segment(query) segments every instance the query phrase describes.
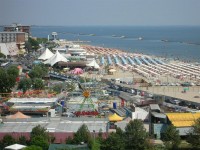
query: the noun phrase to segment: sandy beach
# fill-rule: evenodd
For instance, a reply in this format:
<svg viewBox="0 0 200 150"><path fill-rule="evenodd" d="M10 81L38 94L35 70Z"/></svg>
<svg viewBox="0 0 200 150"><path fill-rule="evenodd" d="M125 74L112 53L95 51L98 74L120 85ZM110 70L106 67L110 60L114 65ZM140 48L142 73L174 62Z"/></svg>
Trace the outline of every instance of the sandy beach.
<svg viewBox="0 0 200 150"><path fill-rule="evenodd" d="M198 78L197 74L200 70L200 68L192 66L193 65L183 63L183 62L175 60L171 60L165 65L161 66L151 65L150 67L147 65L135 66L132 68L128 65L118 65L114 64L108 67L115 69L116 71L111 74L103 73L105 74L99 73L84 73L83 76L99 80L104 79L114 79L118 78L121 80L126 80L133 81L133 78L139 78L143 79L148 82L163 83L173 83L194 82L198 82ZM200 96L200 86L193 86L189 87L187 92L185 93L182 92L184 87L180 86L156 86L154 85L150 87L139 87L132 85L125 85L124 83L124 86L131 88L139 89L144 91L148 91L150 93L161 95L170 96L179 99L181 99L194 102L200 102L200 98L196 98L194 97ZM82 46L87 50L87 53L93 53L99 55L97 56L116 55L120 56L125 55L127 55L131 57L142 57L140 56L152 57L145 55L141 54L129 53L116 49L98 47L87 45ZM139 72L135 71L134 68L137 68L144 70L142 71L146 71L150 74L151 73L147 71L159 70L159 74L158 76L154 76L153 74L149 76L145 76ZM181 78L177 78L176 73L183 73L182 77L185 75L185 78ZM109 64L106 64L101 66L100 71L101 72L105 70L105 66ZM164 69L166 70L166 73L161 74ZM187 65L192 68L187 69ZM184 65L180 68L179 65ZM127 67L127 69L123 68ZM141 69L144 68L146 69Z"/></svg>

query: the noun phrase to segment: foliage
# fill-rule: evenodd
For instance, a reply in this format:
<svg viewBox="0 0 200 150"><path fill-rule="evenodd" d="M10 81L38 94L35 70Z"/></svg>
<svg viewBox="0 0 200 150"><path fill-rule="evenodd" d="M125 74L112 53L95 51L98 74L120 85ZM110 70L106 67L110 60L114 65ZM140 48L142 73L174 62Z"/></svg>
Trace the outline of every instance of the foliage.
<svg viewBox="0 0 200 150"><path fill-rule="evenodd" d="M28 41L33 49L37 50L39 47L39 42L38 41L34 39L29 37Z"/></svg>
<svg viewBox="0 0 200 150"><path fill-rule="evenodd" d="M80 83L90 82L92 80L88 78L85 78L81 77L79 81L80 81Z"/></svg>
<svg viewBox="0 0 200 150"><path fill-rule="evenodd" d="M66 144L74 144L74 142L73 138L69 136L66 140L66 142L65 140Z"/></svg>
<svg viewBox="0 0 200 150"><path fill-rule="evenodd" d="M91 145L91 149L94 150L100 150L101 143L98 138L96 139L90 141L92 141Z"/></svg>
<svg viewBox="0 0 200 150"><path fill-rule="evenodd" d="M31 137L30 135L31 142L30 140L31 145L36 145L42 147L43 150L44 150L48 149L49 143L51 139L51 138L46 130L46 129L39 125L35 127L34 127L31 132Z"/></svg>
<svg viewBox="0 0 200 150"><path fill-rule="evenodd" d="M105 140L104 141L102 145L101 144L101 149L106 150L125 150L125 144L123 140L123 138L120 134L116 133L111 133L107 139Z"/></svg>
<svg viewBox="0 0 200 150"><path fill-rule="evenodd" d="M13 66L9 66L7 70L7 72L9 75L13 75L14 78L18 77L19 73L19 68L18 70L17 66L11 65Z"/></svg>
<svg viewBox="0 0 200 150"><path fill-rule="evenodd" d="M6 56L2 53L0 51L0 58L6 58Z"/></svg>
<svg viewBox="0 0 200 150"><path fill-rule="evenodd" d="M46 38L37 38L37 42L40 44L45 43L47 43L48 39Z"/></svg>
<svg viewBox="0 0 200 150"><path fill-rule="evenodd" d="M36 145L40 147L44 150L47 150L49 146L48 139L47 139L44 137L40 135L36 135L38 136L33 136L31 139L31 145Z"/></svg>
<svg viewBox="0 0 200 150"><path fill-rule="evenodd" d="M58 46L58 44L54 42L50 41L46 43L46 47L50 49L51 50L57 46Z"/></svg>
<svg viewBox="0 0 200 150"><path fill-rule="evenodd" d="M123 150L125 149L124 138L123 139L124 135L124 132L119 128L117 128L116 131L116 133L111 133L108 137L108 138L102 141L103 144L101 145L101 149L110 150L116 150L120 149L118 150Z"/></svg>
<svg viewBox="0 0 200 150"><path fill-rule="evenodd" d="M25 47L28 51L29 53L32 48L32 46L30 42L28 41L25 42Z"/></svg>
<svg viewBox="0 0 200 150"><path fill-rule="evenodd" d="M28 141L27 141L25 136L20 136L18 140L19 144L26 145L27 145Z"/></svg>
<svg viewBox="0 0 200 150"><path fill-rule="evenodd" d="M179 134L179 131L175 129L177 128L172 125L170 125L170 127L169 125L163 133L163 135L161 139L164 141L164 144L167 149L177 149L181 141Z"/></svg>
<svg viewBox="0 0 200 150"><path fill-rule="evenodd" d="M47 66L46 68L44 64L38 64L40 65L35 65L29 73L30 78L33 78L31 79L36 78L41 78L47 75L48 71L48 70Z"/></svg>
<svg viewBox="0 0 200 150"><path fill-rule="evenodd" d="M30 146L29 146L23 149L24 150L42 150L42 148L38 146L32 145Z"/></svg>
<svg viewBox="0 0 200 150"><path fill-rule="evenodd" d="M15 86L16 80L16 75L14 70L16 69L6 69L8 70L1 68L0 69L0 87L1 87L0 89L0 93L7 93L11 92L13 87ZM11 74L9 74L8 71L11 72L13 73Z"/></svg>
<svg viewBox="0 0 200 150"><path fill-rule="evenodd" d="M125 128L124 139L125 145L125 149L134 150L148 149L147 148L149 147L148 132L147 134L146 130L143 125L143 122L137 119L133 120L132 122L132 120L129 122Z"/></svg>
<svg viewBox="0 0 200 150"><path fill-rule="evenodd" d="M2 140L3 147L9 146L10 145L15 144L15 139L10 135L5 135Z"/></svg>
<svg viewBox="0 0 200 150"><path fill-rule="evenodd" d="M59 93L61 92L63 85L61 84L57 84L52 87L52 88L54 92Z"/></svg>
<svg viewBox="0 0 200 150"><path fill-rule="evenodd" d="M67 83L66 86L66 90L70 92L74 91L76 87L75 88L75 83L71 82L72 83Z"/></svg>
<svg viewBox="0 0 200 150"><path fill-rule="evenodd" d="M40 125L38 125L32 129L31 134L31 138L32 138L36 136L41 136L45 138L45 139L49 139L49 135L45 128Z"/></svg>
<svg viewBox="0 0 200 150"><path fill-rule="evenodd" d="M43 79L35 78L34 77L32 84L33 85L32 88L36 90L40 90L44 89L44 84L42 80Z"/></svg>
<svg viewBox="0 0 200 150"><path fill-rule="evenodd" d="M193 124L192 128L188 134L187 142L191 144L193 147L193 148L200 149L200 118L196 120L194 126Z"/></svg>
<svg viewBox="0 0 200 150"><path fill-rule="evenodd" d="M25 78L21 79L18 85L18 89L23 90L23 94L24 93L31 88L32 82L30 78Z"/></svg>
<svg viewBox="0 0 200 150"><path fill-rule="evenodd" d="M88 142L90 137L90 133L86 125L84 123L77 131L74 135L74 143L76 144L80 144L82 142L87 143Z"/></svg>

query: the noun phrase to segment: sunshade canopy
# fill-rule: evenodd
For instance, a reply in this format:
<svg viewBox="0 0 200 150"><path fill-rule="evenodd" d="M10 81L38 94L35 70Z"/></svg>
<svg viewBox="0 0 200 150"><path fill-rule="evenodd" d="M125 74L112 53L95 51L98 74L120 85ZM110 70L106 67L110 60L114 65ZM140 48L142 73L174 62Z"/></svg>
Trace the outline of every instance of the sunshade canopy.
<svg viewBox="0 0 200 150"><path fill-rule="evenodd" d="M123 119L124 118L119 116L115 113L112 115L111 115L108 117L109 121L122 121Z"/></svg>

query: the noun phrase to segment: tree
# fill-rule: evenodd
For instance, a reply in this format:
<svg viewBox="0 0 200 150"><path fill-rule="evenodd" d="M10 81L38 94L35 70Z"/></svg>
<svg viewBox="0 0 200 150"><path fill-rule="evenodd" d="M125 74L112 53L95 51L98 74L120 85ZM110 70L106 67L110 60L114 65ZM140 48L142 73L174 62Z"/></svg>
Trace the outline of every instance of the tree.
<svg viewBox="0 0 200 150"><path fill-rule="evenodd" d="M66 86L66 90L70 92L74 91L76 87L75 84L76 83L70 82L72 83L67 83Z"/></svg>
<svg viewBox="0 0 200 150"><path fill-rule="evenodd" d="M123 140L123 136L122 138L119 134L115 133L111 133L106 140L105 139L102 145L101 144L101 149L104 150L125 150L125 145Z"/></svg>
<svg viewBox="0 0 200 150"><path fill-rule="evenodd" d="M149 146L148 133L147 133L145 128L144 127L143 122L137 119L133 120L132 122L132 120L129 122L125 128L124 140L125 144L125 149L134 150L139 150L148 148Z"/></svg>
<svg viewBox="0 0 200 150"><path fill-rule="evenodd" d="M39 125L37 126L32 129L30 139L31 139L30 141L31 145L36 145L42 147L43 150L47 150L49 145L49 143L51 139L51 138L45 128Z"/></svg>
<svg viewBox="0 0 200 150"><path fill-rule="evenodd" d="M0 58L6 58L6 56L2 53L0 51Z"/></svg>
<svg viewBox="0 0 200 150"><path fill-rule="evenodd" d="M24 93L31 88L32 82L30 78L23 78L25 79L21 79L18 85L18 89L23 90L23 94Z"/></svg>
<svg viewBox="0 0 200 150"><path fill-rule="evenodd" d="M27 41L25 43L25 47L28 51L29 53L32 48L31 43Z"/></svg>
<svg viewBox="0 0 200 150"><path fill-rule="evenodd" d="M57 84L52 87L52 88L54 92L59 93L61 92L63 85L61 84Z"/></svg>
<svg viewBox="0 0 200 150"><path fill-rule="evenodd" d="M8 67L7 72L9 75L13 75L14 79L15 78L19 76L19 68L18 70L17 66L13 66L15 65Z"/></svg>
<svg viewBox="0 0 200 150"><path fill-rule="evenodd" d="M187 141L187 142L191 144L193 148L200 149L200 118L196 120L194 125L192 127L187 136L188 136Z"/></svg>
<svg viewBox="0 0 200 150"><path fill-rule="evenodd" d="M2 140L3 147L9 146L10 145L15 144L15 139L10 135L5 135Z"/></svg>
<svg viewBox="0 0 200 150"><path fill-rule="evenodd" d="M19 144L26 145L27 145L28 141L27 141L25 136L20 136L18 140Z"/></svg>
<svg viewBox="0 0 200 150"><path fill-rule="evenodd" d="M35 65L29 73L30 78L33 78L31 79L36 78L41 78L47 75L48 72L48 68L46 67L42 64L38 65Z"/></svg>
<svg viewBox="0 0 200 150"><path fill-rule="evenodd" d="M109 134L108 138L106 139L102 142L104 144L101 144L101 149L104 150L125 150L124 136L124 132L119 128L117 128L116 131L116 133L113 133Z"/></svg>
<svg viewBox="0 0 200 150"><path fill-rule="evenodd" d="M88 142L90 137L90 133L86 125L84 123L77 131L74 135L74 143L76 144L80 144L82 142L87 143Z"/></svg>
<svg viewBox="0 0 200 150"><path fill-rule="evenodd" d="M32 87L32 88L36 90L40 90L44 89L44 84L42 80L43 79L36 78L34 80L33 78Z"/></svg>
<svg viewBox="0 0 200 150"><path fill-rule="evenodd" d="M40 125L38 125L32 129L31 134L31 138L35 137L36 136L40 136L44 137L44 138L49 140L49 135L45 128Z"/></svg>
<svg viewBox="0 0 200 150"><path fill-rule="evenodd" d="M42 150L42 148L38 146L32 145L30 146L29 146L23 149L24 150Z"/></svg>
<svg viewBox="0 0 200 150"><path fill-rule="evenodd" d="M49 144L48 139L47 139L44 137L40 135L36 135L38 136L35 136L31 138L31 143L30 141L31 145L36 145L40 147L44 150L47 150L49 146Z"/></svg>
<svg viewBox="0 0 200 150"><path fill-rule="evenodd" d="M179 131L175 129L177 128L172 125L171 125L167 127L165 131L164 131L161 139L164 141L164 144L167 149L177 149L181 141L179 134Z"/></svg>
<svg viewBox="0 0 200 150"><path fill-rule="evenodd" d="M39 47L39 42L38 41L34 39L29 37L28 41L33 49L37 50Z"/></svg>
<svg viewBox="0 0 200 150"><path fill-rule="evenodd" d="M15 85L16 81L16 77L15 73L9 74L8 73L6 69L0 68L0 88L1 86L0 91L0 93L9 93L13 90L12 89Z"/></svg>
<svg viewBox="0 0 200 150"><path fill-rule="evenodd" d="M69 136L70 137L66 138L66 144L74 144L74 142L73 138Z"/></svg>

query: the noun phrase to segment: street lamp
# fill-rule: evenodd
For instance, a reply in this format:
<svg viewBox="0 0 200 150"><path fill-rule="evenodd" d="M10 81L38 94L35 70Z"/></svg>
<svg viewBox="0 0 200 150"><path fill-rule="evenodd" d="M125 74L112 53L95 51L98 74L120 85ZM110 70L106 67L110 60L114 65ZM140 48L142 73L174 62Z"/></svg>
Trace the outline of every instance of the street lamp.
<svg viewBox="0 0 200 150"><path fill-rule="evenodd" d="M95 130L93 130L94 141L95 143Z"/></svg>

